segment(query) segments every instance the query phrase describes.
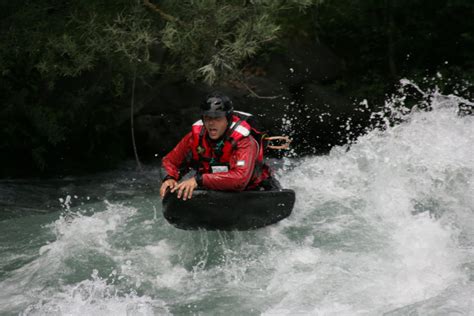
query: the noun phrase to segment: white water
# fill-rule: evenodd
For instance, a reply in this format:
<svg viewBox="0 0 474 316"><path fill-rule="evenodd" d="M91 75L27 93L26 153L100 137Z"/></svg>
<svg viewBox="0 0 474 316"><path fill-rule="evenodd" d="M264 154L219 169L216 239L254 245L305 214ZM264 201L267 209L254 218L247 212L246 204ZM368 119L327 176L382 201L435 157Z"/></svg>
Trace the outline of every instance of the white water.
<svg viewBox="0 0 474 316"><path fill-rule="evenodd" d="M457 116L458 97L433 95L431 112L414 111L401 124L382 131L373 131L362 137L349 148L335 147L330 155L287 161L278 175L283 185L296 190L297 202L291 217L273 226L250 232L192 232L177 230L162 220L160 200L154 194L135 194L121 201L95 202L80 206L73 205L62 217L59 212L0 221L0 314L45 315L151 315L155 314L312 315L404 315L417 313L421 315L474 314L474 116ZM107 190L117 190L113 183Z"/></svg>

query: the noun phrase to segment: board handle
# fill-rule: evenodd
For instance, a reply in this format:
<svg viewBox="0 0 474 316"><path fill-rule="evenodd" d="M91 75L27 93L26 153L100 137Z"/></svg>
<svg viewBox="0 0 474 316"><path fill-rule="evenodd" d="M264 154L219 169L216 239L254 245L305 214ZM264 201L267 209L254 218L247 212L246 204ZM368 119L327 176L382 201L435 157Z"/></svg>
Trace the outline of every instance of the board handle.
<svg viewBox="0 0 474 316"><path fill-rule="evenodd" d="M273 136L269 137L265 137L264 140L270 142L266 147L270 149L279 150L288 150L292 141L288 136ZM278 145L270 145L272 144L270 143L274 141L278 141L282 142Z"/></svg>

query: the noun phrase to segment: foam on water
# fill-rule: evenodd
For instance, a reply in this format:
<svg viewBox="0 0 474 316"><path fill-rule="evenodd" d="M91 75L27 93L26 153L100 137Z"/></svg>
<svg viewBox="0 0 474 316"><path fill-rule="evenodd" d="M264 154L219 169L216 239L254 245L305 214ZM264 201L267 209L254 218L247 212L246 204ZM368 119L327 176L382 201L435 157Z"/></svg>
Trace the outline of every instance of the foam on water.
<svg viewBox="0 0 474 316"><path fill-rule="evenodd" d="M311 273L303 273L300 280L289 283L282 280L295 278L293 267L286 265L276 273L275 288L282 292L283 300L266 312L291 314L301 312L327 314L382 313L393 308L435 296L451 285L465 283L469 277L463 269L463 264L473 262L472 244L474 192L474 123L472 117L460 117L456 115L458 98L434 97L432 102L433 112L413 112L403 124L379 132L374 131L358 139L348 152L341 148L336 148L326 157L307 158L295 169L283 176L285 186L294 187L299 194L297 205L298 212L285 226L287 232L308 225L307 235L321 234L327 238L334 236L337 246L331 246L327 255L319 254L320 260L310 266ZM285 247L282 256L291 257L300 250ZM328 243L323 242L319 249L327 248ZM474 308L472 300L466 305ZM470 235L462 240L459 235ZM473 309L463 311L469 315Z"/></svg>
<svg viewBox="0 0 474 316"><path fill-rule="evenodd" d="M84 280L75 285L62 287L60 291L44 297L37 303L28 306L20 315L93 315L101 316L104 315L153 315L157 312L162 315L169 314L166 308L160 306L156 306L156 302L146 296L137 296L136 293L119 293L118 289L97 276L96 269L91 276L91 280Z"/></svg>
<svg viewBox="0 0 474 316"><path fill-rule="evenodd" d="M110 292L114 292L113 287L108 287L95 271L92 280L87 280L95 265L102 266L109 261L115 250L110 245L109 240L110 234L118 229L126 219L136 213L135 209L118 204L106 203L106 210L90 216L84 216L79 212L73 213L69 211L52 223L43 227L55 233L56 240L47 243L38 250L39 255L36 259L11 273L2 283L0 294L3 312L12 312L28 303L33 298L40 301L24 309L24 315L46 314L79 314L79 310L88 310L90 314L104 314L117 315L118 308L122 305L128 309L135 309L129 302L131 295L123 299L116 296L111 296ZM88 292L89 299L85 300L77 296L78 289ZM120 304L108 311L108 305ZM144 299L140 298L138 303L142 304ZM70 281L73 285L63 284ZM100 296L105 300L101 303ZM77 285L73 281L80 281Z"/></svg>
<svg viewBox="0 0 474 316"><path fill-rule="evenodd" d="M133 197L121 204L112 202L90 204L85 211L67 206L61 216L40 218L38 225L16 219L9 220L26 231L33 225L36 236L35 243L28 248L28 238L23 238L18 247L28 249L29 257L0 276L0 313L31 315L80 315L231 314L293 315L298 314L324 315L441 314L451 312L473 315L474 265L474 122L472 116L457 116L459 97L435 94L429 98L432 111L418 111L402 116L404 122L396 126L370 132L349 147L335 147L329 155L287 160L278 175L283 185L296 191L297 199L293 215L278 224L252 232L230 232L180 231L167 224L160 215L161 203L156 195ZM0 245L7 253L2 266L13 266L19 252Z"/></svg>

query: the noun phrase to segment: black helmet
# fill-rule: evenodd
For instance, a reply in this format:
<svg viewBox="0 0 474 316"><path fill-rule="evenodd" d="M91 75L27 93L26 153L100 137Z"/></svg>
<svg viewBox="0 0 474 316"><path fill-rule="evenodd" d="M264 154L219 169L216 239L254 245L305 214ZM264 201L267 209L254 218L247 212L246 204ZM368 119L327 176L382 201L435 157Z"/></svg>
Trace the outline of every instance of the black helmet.
<svg viewBox="0 0 474 316"><path fill-rule="evenodd" d="M230 98L218 92L216 92L211 94L206 97L206 101L201 105L202 115L213 117L221 117L225 116L229 119L231 117L233 110L232 102Z"/></svg>

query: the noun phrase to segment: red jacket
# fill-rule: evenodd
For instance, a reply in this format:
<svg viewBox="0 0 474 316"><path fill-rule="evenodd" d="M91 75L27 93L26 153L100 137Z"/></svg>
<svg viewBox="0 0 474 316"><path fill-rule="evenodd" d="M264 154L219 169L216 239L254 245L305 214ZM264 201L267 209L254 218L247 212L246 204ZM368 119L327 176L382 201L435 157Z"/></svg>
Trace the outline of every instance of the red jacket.
<svg viewBox="0 0 474 316"><path fill-rule="evenodd" d="M270 176L270 172L267 166L263 164L261 175L256 177L254 173L258 154L259 146L256 140L250 135L241 139L237 142L236 147L232 152L229 162L229 172L209 173L202 174L202 186L207 189L229 191L241 191L256 188L262 181ZM191 167L193 147L198 145L194 143L192 131L181 140L175 148L162 159L162 165L169 177L179 180Z"/></svg>

